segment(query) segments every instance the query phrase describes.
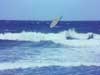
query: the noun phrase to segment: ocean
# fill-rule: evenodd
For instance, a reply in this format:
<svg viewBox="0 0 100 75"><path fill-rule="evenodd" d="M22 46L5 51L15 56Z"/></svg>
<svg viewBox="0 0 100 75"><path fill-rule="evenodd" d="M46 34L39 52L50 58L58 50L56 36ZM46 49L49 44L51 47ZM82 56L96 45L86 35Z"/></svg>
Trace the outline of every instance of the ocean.
<svg viewBox="0 0 100 75"><path fill-rule="evenodd" d="M60 21L55 28L50 28L50 25L51 21L24 21L6 20L1 20L0 23L0 75L100 75L100 30L100 21ZM94 35L90 38L88 38L92 35ZM67 38L70 37L69 39Z"/></svg>

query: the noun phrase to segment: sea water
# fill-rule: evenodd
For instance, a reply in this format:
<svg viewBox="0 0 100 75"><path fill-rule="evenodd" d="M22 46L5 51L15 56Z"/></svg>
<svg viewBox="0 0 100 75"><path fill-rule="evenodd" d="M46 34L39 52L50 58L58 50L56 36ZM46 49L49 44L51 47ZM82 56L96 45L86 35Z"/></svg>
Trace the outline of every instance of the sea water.
<svg viewBox="0 0 100 75"><path fill-rule="evenodd" d="M0 65L0 75L100 75L100 45L100 34L99 30L100 26L100 22L96 21L63 21L59 23L56 27L51 29L49 26L50 25L50 21L0 21ZM66 34L69 33L74 37L78 39L73 39L67 40L66 37L70 35ZM85 39L88 37L87 33L92 33L94 36L94 38L90 39ZM71 30L74 29L75 31ZM70 29L70 33L69 31Z"/></svg>

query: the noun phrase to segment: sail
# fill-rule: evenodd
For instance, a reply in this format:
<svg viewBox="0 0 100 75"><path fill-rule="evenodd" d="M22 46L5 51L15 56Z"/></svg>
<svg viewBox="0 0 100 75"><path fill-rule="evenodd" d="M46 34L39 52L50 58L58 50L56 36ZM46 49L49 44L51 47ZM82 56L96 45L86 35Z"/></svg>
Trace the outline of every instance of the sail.
<svg viewBox="0 0 100 75"><path fill-rule="evenodd" d="M58 18L54 19L50 25L50 28L52 28L56 26L61 19L63 17L56 17Z"/></svg>

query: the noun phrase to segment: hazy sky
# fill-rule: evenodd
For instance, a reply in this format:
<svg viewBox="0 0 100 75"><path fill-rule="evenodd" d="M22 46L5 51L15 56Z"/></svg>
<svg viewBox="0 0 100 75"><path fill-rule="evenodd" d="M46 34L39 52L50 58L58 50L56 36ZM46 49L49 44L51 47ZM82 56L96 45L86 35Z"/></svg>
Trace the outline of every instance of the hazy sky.
<svg viewBox="0 0 100 75"><path fill-rule="evenodd" d="M12 20L10 19L16 20L14 19L21 20L38 20L36 19L43 20L50 20L56 17L57 16L63 16L63 20L100 20L100 0L0 0L0 19L8 19Z"/></svg>

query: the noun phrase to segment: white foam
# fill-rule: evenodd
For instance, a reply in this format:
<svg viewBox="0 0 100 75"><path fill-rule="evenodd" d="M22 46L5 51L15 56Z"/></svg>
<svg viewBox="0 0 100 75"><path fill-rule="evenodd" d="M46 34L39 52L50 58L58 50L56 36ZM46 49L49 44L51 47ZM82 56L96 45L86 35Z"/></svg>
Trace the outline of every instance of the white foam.
<svg viewBox="0 0 100 75"><path fill-rule="evenodd" d="M32 68L43 67L56 66L70 67L75 66L82 66L80 65L89 66L100 66L100 63L90 63L82 62L84 63L80 62L74 62L70 63L72 62L66 63L42 63L44 62L39 63L27 62L17 62L11 63L13 62L9 62L7 63L0 63L0 70L6 70L13 69L17 69L22 68L20 69Z"/></svg>
<svg viewBox="0 0 100 75"><path fill-rule="evenodd" d="M86 46L84 47L89 46L99 46L100 44L100 35L94 34L94 38L89 40L87 39L88 37L91 33L84 34L82 33L78 33L73 30L67 30L69 31L65 31L57 33L48 33L34 32L28 32L14 33L6 33L2 34L1 32L0 37L0 39L5 40L11 40L26 41L36 42L45 41L51 41L55 43L67 46L76 46L81 47L82 45L82 47ZM69 36L75 38L76 38L78 39L68 40L65 38Z"/></svg>

